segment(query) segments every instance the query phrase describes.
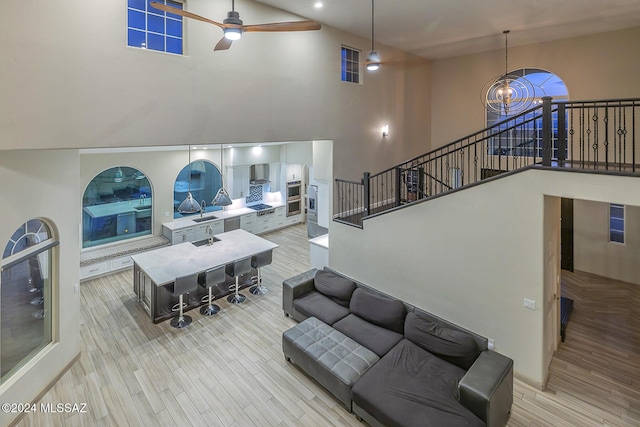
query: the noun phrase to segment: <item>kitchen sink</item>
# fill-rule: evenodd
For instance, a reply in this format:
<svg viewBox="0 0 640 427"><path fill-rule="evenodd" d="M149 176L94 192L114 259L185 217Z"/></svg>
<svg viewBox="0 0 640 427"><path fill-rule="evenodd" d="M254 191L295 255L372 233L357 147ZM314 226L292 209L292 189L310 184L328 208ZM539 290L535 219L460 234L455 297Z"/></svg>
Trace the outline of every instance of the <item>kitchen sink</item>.
<svg viewBox="0 0 640 427"><path fill-rule="evenodd" d="M201 222L213 220L218 219L217 217L213 216L207 216L209 217L197 218L193 219L194 222Z"/></svg>
<svg viewBox="0 0 640 427"><path fill-rule="evenodd" d="M197 247L203 246L210 245L210 240L214 243L220 241L220 239L214 237L211 239L207 239L194 242L192 242L193 245Z"/></svg>
<svg viewBox="0 0 640 427"><path fill-rule="evenodd" d="M152 209L151 208L151 206L137 206L133 208L137 211L148 210Z"/></svg>

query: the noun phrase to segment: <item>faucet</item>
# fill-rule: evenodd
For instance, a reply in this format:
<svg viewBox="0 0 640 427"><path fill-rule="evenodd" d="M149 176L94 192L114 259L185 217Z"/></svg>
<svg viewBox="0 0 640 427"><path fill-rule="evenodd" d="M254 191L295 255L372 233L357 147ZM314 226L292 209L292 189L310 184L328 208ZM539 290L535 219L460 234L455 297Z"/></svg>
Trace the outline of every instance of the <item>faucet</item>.
<svg viewBox="0 0 640 427"><path fill-rule="evenodd" d="M141 194L139 197L139 206L144 206L145 204L146 195L145 194Z"/></svg>
<svg viewBox="0 0 640 427"><path fill-rule="evenodd" d="M200 216L202 219L203 215L204 210L205 212L206 206L206 201L203 199L201 202Z"/></svg>
<svg viewBox="0 0 640 427"><path fill-rule="evenodd" d="M212 245L213 243L213 230L211 226L212 225L207 224L207 225L205 228L205 233L210 235L208 236L210 236L208 240L209 240L209 245Z"/></svg>

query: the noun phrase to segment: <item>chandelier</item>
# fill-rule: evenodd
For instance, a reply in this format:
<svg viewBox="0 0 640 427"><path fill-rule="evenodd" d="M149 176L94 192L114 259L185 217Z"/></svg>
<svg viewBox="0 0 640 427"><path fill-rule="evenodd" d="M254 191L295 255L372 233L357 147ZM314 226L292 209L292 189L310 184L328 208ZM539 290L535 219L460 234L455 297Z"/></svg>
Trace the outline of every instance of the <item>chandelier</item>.
<svg viewBox="0 0 640 427"><path fill-rule="evenodd" d="M487 111L500 115L507 116L517 114L530 108L537 103L536 96L544 93L543 89L538 87L532 83L523 76L508 73L508 39L509 29L502 32L505 37L505 73L497 79L493 79L484 86L482 93L482 102Z"/></svg>

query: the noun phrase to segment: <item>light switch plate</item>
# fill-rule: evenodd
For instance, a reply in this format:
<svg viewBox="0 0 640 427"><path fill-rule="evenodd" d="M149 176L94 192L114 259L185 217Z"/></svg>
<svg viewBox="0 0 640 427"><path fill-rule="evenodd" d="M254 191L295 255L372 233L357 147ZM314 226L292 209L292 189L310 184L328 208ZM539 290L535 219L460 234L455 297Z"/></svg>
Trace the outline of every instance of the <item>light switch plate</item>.
<svg viewBox="0 0 640 427"><path fill-rule="evenodd" d="M524 298L523 304L525 308L528 308L532 310L535 310L535 301L527 298Z"/></svg>

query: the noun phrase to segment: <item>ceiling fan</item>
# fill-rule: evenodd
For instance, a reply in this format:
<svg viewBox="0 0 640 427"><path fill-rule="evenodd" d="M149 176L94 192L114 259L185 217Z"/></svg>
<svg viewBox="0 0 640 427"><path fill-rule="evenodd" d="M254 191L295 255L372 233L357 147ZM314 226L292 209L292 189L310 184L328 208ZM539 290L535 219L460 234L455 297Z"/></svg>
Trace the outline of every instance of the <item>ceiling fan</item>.
<svg viewBox="0 0 640 427"><path fill-rule="evenodd" d="M227 18L220 23L190 12L156 2L150 2L151 6L160 10L185 17L198 20L212 24L222 28L224 32L224 36L216 45L214 50L225 50L229 49L233 41L241 38L243 32L269 32L292 31L301 31L318 30L321 28L321 24L314 21L303 21L281 22L251 25L244 25L242 20L239 18L239 14L235 9L235 0L232 0L232 11L227 12Z"/></svg>

